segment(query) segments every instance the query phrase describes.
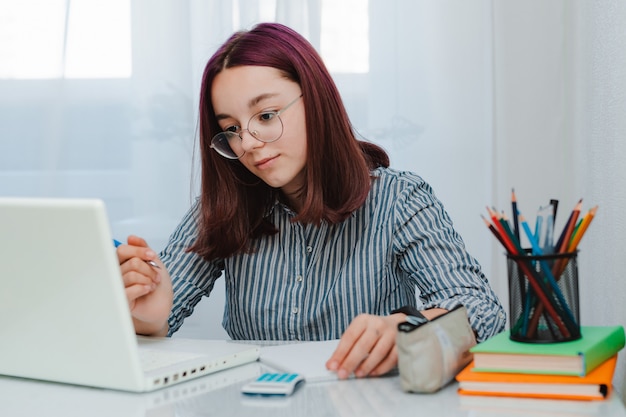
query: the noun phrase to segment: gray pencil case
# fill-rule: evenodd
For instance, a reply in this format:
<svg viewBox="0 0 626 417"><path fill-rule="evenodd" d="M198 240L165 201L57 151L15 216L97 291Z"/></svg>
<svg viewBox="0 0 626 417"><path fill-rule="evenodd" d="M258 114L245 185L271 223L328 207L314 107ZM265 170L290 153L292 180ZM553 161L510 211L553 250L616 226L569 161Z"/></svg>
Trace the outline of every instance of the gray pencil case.
<svg viewBox="0 0 626 417"><path fill-rule="evenodd" d="M442 315L421 324L411 320L409 316L406 321L398 325L397 345L398 353L398 367L403 390L408 392L423 393L430 393L438 390L449 383L472 359L472 355L468 350L477 343L474 333L470 326L465 306L460 306Z"/></svg>

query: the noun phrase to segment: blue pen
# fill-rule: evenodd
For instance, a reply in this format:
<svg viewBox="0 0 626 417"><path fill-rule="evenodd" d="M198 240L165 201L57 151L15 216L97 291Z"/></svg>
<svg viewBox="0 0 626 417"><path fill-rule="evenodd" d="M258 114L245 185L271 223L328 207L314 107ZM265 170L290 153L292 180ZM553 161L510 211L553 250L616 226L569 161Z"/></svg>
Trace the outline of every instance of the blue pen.
<svg viewBox="0 0 626 417"><path fill-rule="evenodd" d="M155 262L151 260L149 261L144 261L153 267L159 269L160 269L159 265ZM123 244L123 243L115 239L113 239L114 246L117 248L119 246Z"/></svg>

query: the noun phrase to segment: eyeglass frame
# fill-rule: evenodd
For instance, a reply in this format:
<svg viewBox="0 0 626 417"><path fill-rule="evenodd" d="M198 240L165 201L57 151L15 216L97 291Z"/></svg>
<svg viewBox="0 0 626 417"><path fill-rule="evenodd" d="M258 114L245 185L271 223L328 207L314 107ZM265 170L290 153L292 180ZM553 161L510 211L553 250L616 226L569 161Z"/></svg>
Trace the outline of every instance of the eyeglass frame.
<svg viewBox="0 0 626 417"><path fill-rule="evenodd" d="M246 152L245 149L240 156L232 157L221 152L213 143L221 136L226 136L228 143L228 136L238 136L241 141L243 141L242 135L244 131L248 131L252 137L258 141L265 143L271 143L279 140L284 132L284 125L282 119L280 119L280 115L285 111L296 103L299 99L303 97L303 94L301 94L278 111L260 111L252 115L248 121L245 129L241 129L239 132L225 131L220 132L214 135L211 140L210 148L214 149L219 155L227 159L233 160L237 160L244 156ZM252 120L259 114L274 114L274 116L278 117L281 124L281 134L275 139L266 141L256 137L248 128Z"/></svg>

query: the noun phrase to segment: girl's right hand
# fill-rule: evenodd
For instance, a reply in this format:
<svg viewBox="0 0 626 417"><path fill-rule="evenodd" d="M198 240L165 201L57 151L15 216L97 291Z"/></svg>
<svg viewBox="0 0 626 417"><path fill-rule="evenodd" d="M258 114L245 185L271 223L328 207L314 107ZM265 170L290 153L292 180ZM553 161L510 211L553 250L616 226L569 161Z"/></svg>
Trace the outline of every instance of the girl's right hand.
<svg viewBox="0 0 626 417"><path fill-rule="evenodd" d="M158 258L155 252L151 250L144 239L132 235L128 237L127 244L123 244L117 247L117 252L128 302L133 319L136 333L144 335L165 336L168 330L167 319L172 307L173 294L170 276L164 265ZM149 262L153 263L157 266L152 266Z"/></svg>

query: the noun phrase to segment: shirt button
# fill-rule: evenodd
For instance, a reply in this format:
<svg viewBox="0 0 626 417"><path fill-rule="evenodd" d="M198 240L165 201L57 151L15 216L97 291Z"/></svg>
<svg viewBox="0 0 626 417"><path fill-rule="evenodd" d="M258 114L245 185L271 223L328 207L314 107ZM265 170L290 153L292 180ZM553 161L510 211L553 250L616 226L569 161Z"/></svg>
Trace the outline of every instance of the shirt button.
<svg viewBox="0 0 626 417"><path fill-rule="evenodd" d="M301 282L303 281L303 277L300 275L299 274L296 278L297 282Z"/></svg>
<svg viewBox="0 0 626 417"><path fill-rule="evenodd" d="M299 308L297 307L293 307L292 309L292 313L294 314L298 314L299 312Z"/></svg>
<svg viewBox="0 0 626 417"><path fill-rule="evenodd" d="M311 253L313 250L314 249L310 246L307 246L306 249L307 253Z"/></svg>

